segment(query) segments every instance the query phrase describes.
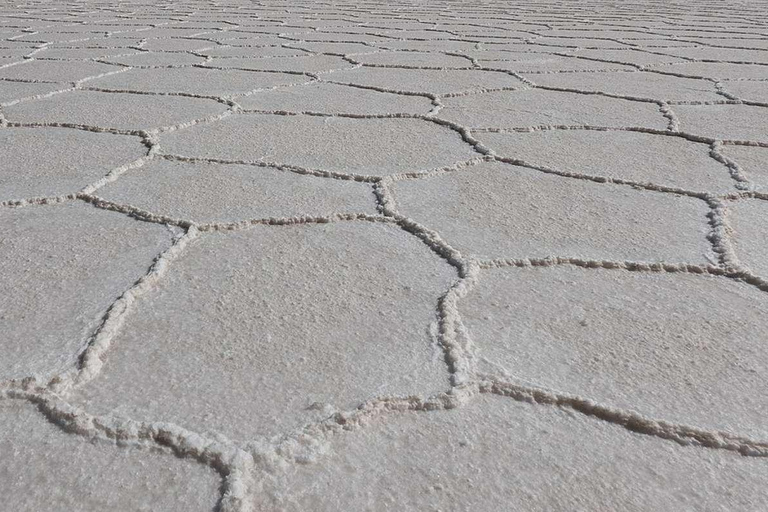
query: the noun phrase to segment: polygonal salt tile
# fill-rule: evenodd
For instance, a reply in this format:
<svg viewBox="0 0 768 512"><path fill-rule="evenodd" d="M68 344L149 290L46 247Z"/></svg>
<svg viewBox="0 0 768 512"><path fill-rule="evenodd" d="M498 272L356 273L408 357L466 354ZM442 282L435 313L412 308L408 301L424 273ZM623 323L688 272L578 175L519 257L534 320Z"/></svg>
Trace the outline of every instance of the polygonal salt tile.
<svg viewBox="0 0 768 512"><path fill-rule="evenodd" d="M437 302L455 279L457 272L415 237L396 226L360 221L286 226L257 226L237 232L207 234L196 242L173 265L155 291L144 297L123 327L100 377L77 393L77 400L93 410L118 412L134 418L153 418L203 430L215 429L237 439L276 434L328 416L333 409L348 410L369 399L386 395L429 395L447 388L448 377L441 350L434 339Z"/></svg>
<svg viewBox="0 0 768 512"><path fill-rule="evenodd" d="M743 49L752 50L759 50L761 51L768 50L768 39L764 39L732 37L726 35L726 37L708 38L699 38L691 39L691 43L703 44L708 46L714 43L720 46L734 48L741 50Z"/></svg>
<svg viewBox="0 0 768 512"><path fill-rule="evenodd" d="M587 30L580 28L576 29L558 28L544 32L547 36L563 38L593 38L605 40L612 39L635 39L639 38L644 39L665 39L665 35L655 34L650 34L630 29L621 31L600 29L591 30Z"/></svg>
<svg viewBox="0 0 768 512"><path fill-rule="evenodd" d="M298 57L274 58L243 58L235 57L229 58L215 57L207 64L212 67L223 68L232 68L254 70L301 73L320 73L353 68L353 64L339 57L322 55L305 55ZM291 77L296 80L296 76Z"/></svg>
<svg viewBox="0 0 768 512"><path fill-rule="evenodd" d="M763 412L768 405L768 387L764 378L767 362L763 347L764 334L768 328L768 301L765 293L747 284L723 277L682 273L657 273L583 268L566 265L553 267L505 268L485 271L475 287L459 305L463 321L483 363L481 369L510 379L582 397L616 408L636 411L647 417L745 436L763 440L768 434Z"/></svg>
<svg viewBox="0 0 768 512"><path fill-rule="evenodd" d="M4 108L4 114L9 121L24 123L68 123L106 128L130 130L145 130L185 123L222 114L227 110L227 106L214 100L188 97L88 91L73 91L19 104Z"/></svg>
<svg viewBox="0 0 768 512"><path fill-rule="evenodd" d="M757 102L768 104L768 80L762 81L731 81L722 83L724 90L742 100Z"/></svg>
<svg viewBox="0 0 768 512"><path fill-rule="evenodd" d="M0 346L4 355L0 360L0 379L19 378L32 375L47 377L74 364L89 337L99 325L106 310L121 294L147 273L155 257L171 244L171 234L164 226L140 222L118 213L98 209L84 202L0 209L0 221L4 227L4 235L0 241L0 275L4 276L0 284L0 315L6 328Z"/></svg>
<svg viewBox="0 0 768 512"><path fill-rule="evenodd" d="M529 164L566 172L615 178L646 184L652 184L698 191L722 193L735 191L733 181L726 166L710 157L708 144L694 143L680 137L625 131L569 130L547 130L545 131L476 134L482 143L502 156L521 160Z"/></svg>
<svg viewBox="0 0 768 512"><path fill-rule="evenodd" d="M192 51L201 50L207 48L216 47L218 43L205 39L157 39L147 41L142 47L142 49L153 51L166 51L171 52Z"/></svg>
<svg viewBox="0 0 768 512"><path fill-rule="evenodd" d="M618 41L589 38L575 38L553 37L544 36L535 38L535 43L555 48L594 49L623 49L628 46Z"/></svg>
<svg viewBox="0 0 768 512"><path fill-rule="evenodd" d="M351 114L380 115L397 113L426 114L433 108L432 102L427 98L419 96L394 94L356 87L326 83L312 83L297 87L293 87L264 91L238 99L238 104L245 110L303 112L319 112L333 114Z"/></svg>
<svg viewBox="0 0 768 512"><path fill-rule="evenodd" d="M4 61L0 63L0 65L5 65L14 60L21 60L26 55L32 53L33 49L15 48L17 49L0 48L0 59L12 59L9 61Z"/></svg>
<svg viewBox="0 0 768 512"><path fill-rule="evenodd" d="M482 67L492 69L500 69L522 73L541 73L589 71L618 71L635 69L630 66L614 63L608 63L570 57L556 56L540 54L529 54L529 58L519 58L509 61L478 61ZM536 81L537 77L533 76L527 78Z"/></svg>
<svg viewBox="0 0 768 512"><path fill-rule="evenodd" d="M28 60L17 65L0 69L0 78L23 79L63 83L81 80L87 77L100 75L104 73L119 71L121 67L94 62L82 61L74 65L70 62Z"/></svg>
<svg viewBox="0 0 768 512"><path fill-rule="evenodd" d="M318 53L337 55L342 55L362 53L369 53L377 50L378 48L357 43L333 43L335 42L321 43L299 42L291 41L287 43L293 48L298 48Z"/></svg>
<svg viewBox="0 0 768 512"><path fill-rule="evenodd" d="M663 53L676 56L697 59L705 59L719 61L743 62L765 63L768 64L768 53L763 50L757 50L730 48L706 47L697 47L693 48L672 48L663 50Z"/></svg>
<svg viewBox="0 0 768 512"><path fill-rule="evenodd" d="M439 30L420 30L398 30L382 31L382 35L384 35L399 39L434 40L446 40L457 37L456 35L450 32ZM366 31L372 32L373 30L366 28L362 29Z"/></svg>
<svg viewBox="0 0 768 512"><path fill-rule="evenodd" d="M470 127L494 127L503 128L564 125L571 126L641 127L666 129L669 121L662 116L657 105L595 95L530 89L518 91L501 91L443 99L445 107L438 113L438 117Z"/></svg>
<svg viewBox="0 0 768 512"><path fill-rule="evenodd" d="M443 40L437 41L403 40L395 40L392 39L375 43L376 46L384 49L399 50L426 51L433 51L444 52L448 51L455 52L468 52L479 48L479 43L464 41ZM303 41L301 44L305 44Z"/></svg>
<svg viewBox="0 0 768 512"><path fill-rule="evenodd" d="M55 91L64 89L68 87L67 85L52 83L38 83L22 82L0 81L0 103L5 104L21 99L49 93Z"/></svg>
<svg viewBox="0 0 768 512"><path fill-rule="evenodd" d="M757 190L764 190L768 189L768 148L755 146L733 145L723 145L720 151L723 155L736 162L749 181L754 185Z"/></svg>
<svg viewBox="0 0 768 512"><path fill-rule="evenodd" d="M673 56L660 55L656 53L635 50L630 48L619 50L597 49L581 49L574 53L574 55L584 57L644 66L677 62L682 62L683 59ZM665 53L671 53L666 50Z"/></svg>
<svg viewBox="0 0 768 512"><path fill-rule="evenodd" d="M720 63L708 62L686 62L655 68L660 71L692 76L715 79L768 79L768 67L764 65L750 64Z"/></svg>
<svg viewBox="0 0 768 512"><path fill-rule="evenodd" d="M612 424L554 407L521 403L505 397L483 394L459 409L388 414L367 425L332 439L329 454L320 456L318 462L291 467L286 474L270 475L265 483L265 493L254 496L254 508L267 510L302 511L370 510L372 502L383 509L404 510L458 510L493 511L498 509L556 512L579 510L760 510L768 505L768 495L761 484L768 476L765 462L730 452L685 446L634 433Z"/></svg>
<svg viewBox="0 0 768 512"><path fill-rule="evenodd" d="M109 58L113 58L118 55L130 55L139 52L137 49L125 48L46 48L41 51L34 54L34 58L44 61L48 59L54 60L63 59L86 59ZM114 70L120 69L116 67Z"/></svg>
<svg viewBox="0 0 768 512"><path fill-rule="evenodd" d="M415 69L380 68L363 67L358 69L333 73L327 78L332 81L372 87L377 87L395 91L440 94L444 94L504 88L524 88L524 84L510 75L491 71L473 70L437 70Z"/></svg>
<svg viewBox="0 0 768 512"><path fill-rule="evenodd" d="M282 57L307 56L308 52L298 49L289 48L278 46L256 47L234 47L219 46L198 52L211 57L228 58L259 58Z"/></svg>
<svg viewBox="0 0 768 512"><path fill-rule="evenodd" d="M732 229L731 237L735 253L741 264L745 266L763 278L768 279L768 234L768 200L744 200L727 205L730 211L728 219Z"/></svg>
<svg viewBox="0 0 768 512"><path fill-rule="evenodd" d="M765 108L740 104L728 104L724 105L676 105L672 108L679 118L681 131L722 140L744 140L768 143L768 118L765 114Z"/></svg>
<svg viewBox="0 0 768 512"><path fill-rule="evenodd" d="M120 74L90 81L88 85L99 89L155 92L164 93L177 92L215 96L228 96L247 93L254 90L283 85L302 83L306 81L305 77L280 73L272 73L230 70L208 69L196 67L157 69L133 69Z"/></svg>
<svg viewBox="0 0 768 512"><path fill-rule="evenodd" d="M194 37L205 33L205 30L191 28L193 29L179 27L158 27L154 28L137 30L122 31L113 33L110 39L120 40L121 39L135 39L172 38L179 38Z"/></svg>
<svg viewBox="0 0 768 512"><path fill-rule="evenodd" d="M302 41L315 42L351 42L368 43L376 45L383 44L387 44L393 39L383 36L379 36L368 34L340 33L331 33L309 32L307 33L289 33L290 37L298 38Z"/></svg>
<svg viewBox="0 0 768 512"><path fill-rule="evenodd" d="M359 119L339 117L246 114L229 117L215 123L194 125L188 129L165 133L160 138L161 152L186 156L241 161L256 161L273 162L330 171L370 175L385 175L404 172L414 172L449 166L478 156L461 138L457 132L428 121L416 119Z"/></svg>
<svg viewBox="0 0 768 512"><path fill-rule="evenodd" d="M400 66L420 67L443 68L471 68L473 65L470 59L458 56L438 53L403 51L389 51L369 54L355 55L352 60L366 65L387 66L391 66L395 67Z"/></svg>
<svg viewBox="0 0 768 512"><path fill-rule="evenodd" d="M460 53L469 57L476 59L482 63L490 61L494 62L499 61L513 61L539 58L554 57L552 52L543 51L540 49L533 49L526 45L522 48L516 48L508 49L505 45L497 49L495 44L494 46L461 51ZM556 50L559 53L567 53L566 51Z"/></svg>
<svg viewBox="0 0 768 512"><path fill-rule="evenodd" d="M56 43L46 46L46 50L53 49L80 49L93 48L97 49L122 48L129 52L135 52L136 42L129 40L124 40L120 41L109 38L92 38L90 39L72 41L60 43Z"/></svg>
<svg viewBox="0 0 768 512"><path fill-rule="evenodd" d="M14 42L30 44L47 43L53 43L66 44L78 42L86 39L90 41L92 40L102 42L106 41L104 32L99 34L55 33L47 33L43 31L28 33L14 39ZM8 41L4 41L3 44L7 44Z"/></svg>
<svg viewBox="0 0 768 512"><path fill-rule="evenodd" d="M221 45L225 45L235 47L253 48L258 47L270 47L279 46L287 42L291 42L291 40L274 36L265 35L249 37L235 37L233 38L231 33L224 32L219 36L215 36L212 34L206 34L204 38L212 41L216 41Z"/></svg>
<svg viewBox="0 0 768 512"><path fill-rule="evenodd" d="M403 214L438 232L448 243L463 253L484 258L540 258L550 256L573 256L594 259L688 262L706 263L705 256L715 257L707 241L709 209L704 201L684 196L634 189L628 186L598 183L579 179L562 177L502 163L482 163L459 171L433 177L396 182L393 188L396 207Z"/></svg>
<svg viewBox="0 0 768 512"><path fill-rule="evenodd" d="M51 422L31 404L16 400L2 400L0 404L0 450L4 454L0 461L0 494L7 510L26 511L47 511L62 510L82 512L94 512L108 510L210 511L215 507L219 497L220 477L213 469L195 461L180 459L171 454L132 447L119 447L109 443L94 442L84 437L65 432Z"/></svg>
<svg viewBox="0 0 768 512"><path fill-rule="evenodd" d="M148 151L139 138L63 128L39 128L8 128L0 130L0 201L74 193L107 174L110 170L133 161L145 155Z"/></svg>
<svg viewBox="0 0 768 512"><path fill-rule="evenodd" d="M724 98L717 94L714 84L709 81L663 75L656 73L636 71L638 72L582 73L547 74L525 75L528 79L541 86L564 88L587 92L600 92L631 97L669 101L709 101L720 100Z"/></svg>
<svg viewBox="0 0 768 512"><path fill-rule="evenodd" d="M99 196L117 203L128 204L166 216L201 222L228 222L275 217L314 216L329 216L335 213L360 213L377 214L371 186L361 182L295 174L291 172L253 166L174 162L163 160L155 160L130 172L96 192Z"/></svg>
<svg viewBox="0 0 768 512"><path fill-rule="evenodd" d="M162 67L201 64L207 60L203 57L186 53L170 52L143 52L137 54L107 57L105 59L112 62L128 66L149 67Z"/></svg>

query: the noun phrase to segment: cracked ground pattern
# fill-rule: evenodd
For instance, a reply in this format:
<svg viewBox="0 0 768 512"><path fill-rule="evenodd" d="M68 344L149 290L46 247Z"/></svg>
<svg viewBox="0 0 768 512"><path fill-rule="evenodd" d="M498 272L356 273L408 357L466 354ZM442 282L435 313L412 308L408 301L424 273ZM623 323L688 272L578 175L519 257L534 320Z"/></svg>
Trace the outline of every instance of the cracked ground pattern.
<svg viewBox="0 0 768 512"><path fill-rule="evenodd" d="M0 493L4 510L201 510L234 511L309 510L590 510L768 510L768 103L768 2L260 2L203 0L150 2L14 2L0 7L0 364Z"/></svg>

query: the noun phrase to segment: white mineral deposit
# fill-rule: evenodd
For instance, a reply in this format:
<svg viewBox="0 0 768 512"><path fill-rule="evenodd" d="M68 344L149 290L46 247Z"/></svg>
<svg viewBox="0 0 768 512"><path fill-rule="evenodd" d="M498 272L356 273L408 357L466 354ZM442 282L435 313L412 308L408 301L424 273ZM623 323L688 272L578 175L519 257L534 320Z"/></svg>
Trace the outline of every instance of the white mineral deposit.
<svg viewBox="0 0 768 512"><path fill-rule="evenodd" d="M10 0L0 6L0 512L315 512L504 512L763 512L768 510L768 1L448 0L262 0Z"/></svg>

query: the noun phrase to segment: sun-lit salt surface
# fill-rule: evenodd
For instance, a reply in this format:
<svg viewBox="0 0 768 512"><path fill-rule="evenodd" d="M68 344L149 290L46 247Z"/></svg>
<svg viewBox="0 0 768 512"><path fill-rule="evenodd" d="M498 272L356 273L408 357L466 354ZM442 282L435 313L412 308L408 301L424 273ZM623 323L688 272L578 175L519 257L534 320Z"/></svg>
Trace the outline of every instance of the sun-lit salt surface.
<svg viewBox="0 0 768 512"><path fill-rule="evenodd" d="M13 511L198 510L229 512L288 510L542 510L765 510L768 506L767 355L768 307L768 4L668 1L645 5L609 2L407 2L85 1L64 3L33 1L0 9L0 388L0 496Z"/></svg>

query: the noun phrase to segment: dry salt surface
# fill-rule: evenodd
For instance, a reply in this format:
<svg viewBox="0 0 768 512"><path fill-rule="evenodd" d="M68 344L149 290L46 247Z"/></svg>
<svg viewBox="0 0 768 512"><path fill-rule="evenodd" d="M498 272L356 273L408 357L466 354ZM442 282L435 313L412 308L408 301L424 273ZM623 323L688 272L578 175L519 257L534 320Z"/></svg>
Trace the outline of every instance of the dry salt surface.
<svg viewBox="0 0 768 512"><path fill-rule="evenodd" d="M768 499L768 3L658 2L652 6L610 2L253 2L224 0L215 2L31 2L0 7L0 509L17 511L499 511L765 511Z"/></svg>

